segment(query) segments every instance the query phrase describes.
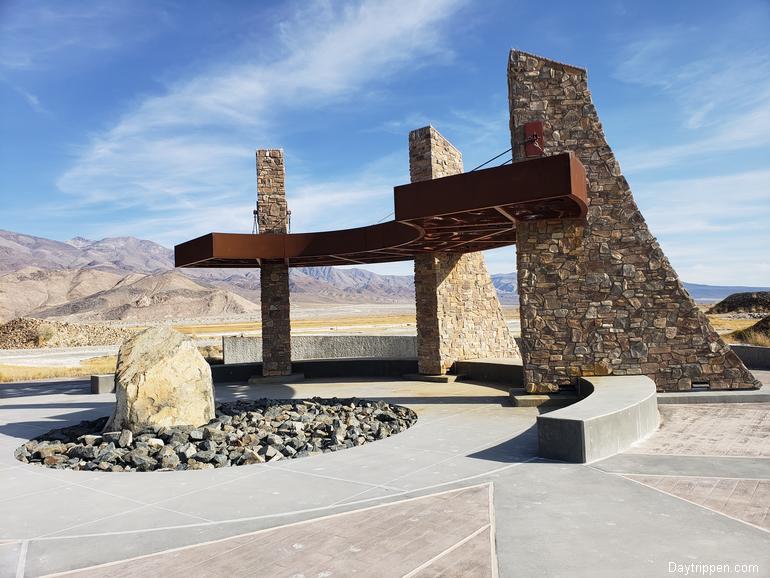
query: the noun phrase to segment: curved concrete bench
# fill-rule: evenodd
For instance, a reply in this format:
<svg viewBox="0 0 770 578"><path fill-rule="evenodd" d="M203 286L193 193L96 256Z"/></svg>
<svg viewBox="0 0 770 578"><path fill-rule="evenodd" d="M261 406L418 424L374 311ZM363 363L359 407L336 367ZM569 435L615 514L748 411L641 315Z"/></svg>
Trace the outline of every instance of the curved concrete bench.
<svg viewBox="0 0 770 578"><path fill-rule="evenodd" d="M537 421L540 457L578 463L592 462L619 453L656 430L659 423L655 383L647 376L611 376L583 378L579 381L581 394L589 393L584 399L568 407L538 416Z"/></svg>

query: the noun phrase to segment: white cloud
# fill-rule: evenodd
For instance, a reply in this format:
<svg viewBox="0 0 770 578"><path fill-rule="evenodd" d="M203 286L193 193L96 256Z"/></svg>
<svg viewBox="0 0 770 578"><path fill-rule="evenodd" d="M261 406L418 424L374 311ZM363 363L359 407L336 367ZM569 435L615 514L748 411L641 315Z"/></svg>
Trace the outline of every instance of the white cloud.
<svg viewBox="0 0 770 578"><path fill-rule="evenodd" d="M725 118L717 129L707 131L686 142L679 144L667 144L626 149L619 152L618 156L624 169L633 174L651 169L674 166L684 161L720 154L770 146L770 76L767 76L767 98L756 106L749 110L738 111L729 118ZM662 143L670 142L662 138Z"/></svg>
<svg viewBox="0 0 770 578"><path fill-rule="evenodd" d="M2 76L0 76L0 80L21 96L30 108L37 113L44 114L49 114L49 111L42 105L38 96L28 91L22 87L8 80Z"/></svg>
<svg viewBox="0 0 770 578"><path fill-rule="evenodd" d="M770 146L770 37L766 34L770 26L770 11L765 4L745 4L720 26L719 33L694 26L675 26L642 31L637 39L629 41L620 52L615 76L622 81L658 91L669 98L680 114L682 132L675 137L671 134L661 134L656 142L622 151L619 156L626 171L633 172L669 166L707 155Z"/></svg>
<svg viewBox="0 0 770 578"><path fill-rule="evenodd" d="M169 85L166 93L144 99L128 112L110 129L94 137L56 184L77 206L108 205L162 213L138 218L135 234L150 222L156 227L152 239L170 239L197 219L215 223L219 214L227 225L226 214L242 209L254 196L255 183L253 149L274 143L274 134L291 111L314 109L356 97L371 83L376 85L398 70L445 57L441 25L461 4L460 0L369 0L343 5L321 1L307 3L280 26L280 54L267 54L261 62L247 57L233 64L227 59ZM379 187L388 175L369 175L370 183L360 182L356 188L335 188L341 183L323 183L289 192L297 220L309 226L313 219L302 212L326 200L326 204L345 202L341 194L331 195L334 189L359 200L381 194Z"/></svg>
<svg viewBox="0 0 770 578"><path fill-rule="evenodd" d="M658 235L662 246L681 278L691 282L713 284L767 285L770 277L770 229L767 224L770 220L770 168L729 175L660 181L637 187L637 199L653 234Z"/></svg>

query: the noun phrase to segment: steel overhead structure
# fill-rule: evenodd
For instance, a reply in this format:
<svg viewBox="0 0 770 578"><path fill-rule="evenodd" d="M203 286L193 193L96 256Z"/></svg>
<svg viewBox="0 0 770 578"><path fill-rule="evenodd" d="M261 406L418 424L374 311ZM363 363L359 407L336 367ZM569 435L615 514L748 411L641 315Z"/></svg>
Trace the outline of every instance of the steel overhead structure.
<svg viewBox="0 0 770 578"><path fill-rule="evenodd" d="M464 253L496 248L516 244L516 222L549 219L583 218L587 213L586 174L583 165L571 152L524 160L507 165L394 187L395 220L358 228L311 233L263 234L211 233L175 246L176 267L259 268L262 263L281 262L293 267L363 264L409 260L422 253L444 252Z"/></svg>

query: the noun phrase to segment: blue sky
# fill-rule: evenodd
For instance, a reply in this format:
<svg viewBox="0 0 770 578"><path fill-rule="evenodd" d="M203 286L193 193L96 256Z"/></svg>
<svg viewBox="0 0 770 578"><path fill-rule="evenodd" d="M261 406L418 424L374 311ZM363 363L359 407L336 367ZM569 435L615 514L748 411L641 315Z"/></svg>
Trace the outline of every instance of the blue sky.
<svg viewBox="0 0 770 578"><path fill-rule="evenodd" d="M131 235L170 245L211 231L250 232L255 193L254 148L283 147L286 153L288 194L294 232L366 225L387 216L392 209L392 186L408 182L407 133L430 122L463 151L467 170L509 147L506 64L509 49L514 47L589 68L589 82L608 137L651 228L682 277L689 282L770 286L770 6L767 2L525 2L497 0L391 0L271 2L140 1L46 2L0 0L0 196L0 228L63 240L79 235L91 238ZM514 249L490 251L486 258L493 273L515 270ZM381 273L409 273L409 263L371 267Z"/></svg>

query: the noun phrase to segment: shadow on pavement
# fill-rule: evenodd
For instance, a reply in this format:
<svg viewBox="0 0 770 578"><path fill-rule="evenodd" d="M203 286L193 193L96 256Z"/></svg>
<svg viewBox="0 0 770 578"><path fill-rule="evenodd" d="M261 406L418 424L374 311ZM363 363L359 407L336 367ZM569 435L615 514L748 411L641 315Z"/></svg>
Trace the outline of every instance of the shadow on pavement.
<svg viewBox="0 0 770 578"><path fill-rule="evenodd" d="M90 380L54 381L44 381L24 382L6 383L0 384L0 400L21 397L27 397L49 395L81 395L90 393Z"/></svg>
<svg viewBox="0 0 770 578"><path fill-rule="evenodd" d="M64 408L77 407L86 408L81 411L50 415L44 420L35 420L19 421L0 425L0 434L18 438L30 439L50 430L77 424L85 420L94 420L111 414L114 406L113 402L100 402L89 404L82 403L70 404L63 403L45 404L29 404L10 406L4 406L2 408L15 409Z"/></svg>
<svg viewBox="0 0 770 578"><path fill-rule="evenodd" d="M468 455L468 457L504 463L513 463L526 461L538 456L537 426L534 423L531 427L510 439L497 445L485 449Z"/></svg>

